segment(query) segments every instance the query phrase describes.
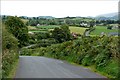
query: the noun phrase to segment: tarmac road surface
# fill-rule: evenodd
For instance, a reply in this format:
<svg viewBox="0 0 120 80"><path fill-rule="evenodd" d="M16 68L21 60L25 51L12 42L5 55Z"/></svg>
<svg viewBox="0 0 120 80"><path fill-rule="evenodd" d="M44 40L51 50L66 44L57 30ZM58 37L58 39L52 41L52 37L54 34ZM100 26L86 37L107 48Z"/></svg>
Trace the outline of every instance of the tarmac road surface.
<svg viewBox="0 0 120 80"><path fill-rule="evenodd" d="M68 63L64 61L50 58L37 56L20 56L19 64L15 75L15 78L105 78L105 77L98 74L89 70L89 69L79 66Z"/></svg>

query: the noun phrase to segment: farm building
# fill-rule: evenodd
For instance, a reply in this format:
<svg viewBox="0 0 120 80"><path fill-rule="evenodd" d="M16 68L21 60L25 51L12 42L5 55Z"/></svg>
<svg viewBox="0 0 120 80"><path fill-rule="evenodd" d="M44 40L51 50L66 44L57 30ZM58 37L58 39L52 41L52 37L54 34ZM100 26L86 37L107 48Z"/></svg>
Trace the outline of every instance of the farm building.
<svg viewBox="0 0 120 80"><path fill-rule="evenodd" d="M40 26L40 24L37 24L37 26Z"/></svg>
<svg viewBox="0 0 120 80"><path fill-rule="evenodd" d="M29 31L28 34L34 34L34 33Z"/></svg>
<svg viewBox="0 0 120 80"><path fill-rule="evenodd" d="M118 26L113 26L112 29L118 29Z"/></svg>
<svg viewBox="0 0 120 80"><path fill-rule="evenodd" d="M80 26L88 27L87 26L89 25L86 23L81 23Z"/></svg>

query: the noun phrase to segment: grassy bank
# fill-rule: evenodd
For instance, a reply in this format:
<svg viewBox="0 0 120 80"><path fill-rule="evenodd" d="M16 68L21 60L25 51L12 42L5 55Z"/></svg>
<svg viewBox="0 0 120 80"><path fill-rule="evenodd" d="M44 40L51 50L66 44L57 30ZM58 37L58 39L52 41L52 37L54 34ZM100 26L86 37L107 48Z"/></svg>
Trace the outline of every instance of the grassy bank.
<svg viewBox="0 0 120 80"><path fill-rule="evenodd" d="M15 63L14 61L13 67L12 65L13 68L10 72L7 78L14 78L16 73L17 67L18 67L19 59L17 59Z"/></svg>

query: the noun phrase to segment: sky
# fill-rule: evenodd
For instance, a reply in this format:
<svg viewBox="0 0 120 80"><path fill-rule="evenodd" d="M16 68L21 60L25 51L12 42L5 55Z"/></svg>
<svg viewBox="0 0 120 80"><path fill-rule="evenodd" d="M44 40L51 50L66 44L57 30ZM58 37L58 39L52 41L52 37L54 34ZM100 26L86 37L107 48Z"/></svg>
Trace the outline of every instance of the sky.
<svg viewBox="0 0 120 80"><path fill-rule="evenodd" d="M48 1L50 0L44 0L46 1L42 0L41 1L35 0L36 1L31 0L27 1L28 0L22 1L24 0L19 1L11 0L10 1L6 0L4 1L2 0L1 3L1 14L3 15L20 16L36 17L39 16L52 16L57 18L64 17L68 17L66 16L73 17L80 16L84 17L91 16L95 17L96 16L102 14L117 12L118 12L118 4L119 0L109 0L111 1L107 0L106 1L100 0L102 1L98 0L99 1L93 0L78 0L80 1L76 0L75 1L71 0L64 0L66 1L60 0L62 1L58 0L59 1L52 0Z"/></svg>

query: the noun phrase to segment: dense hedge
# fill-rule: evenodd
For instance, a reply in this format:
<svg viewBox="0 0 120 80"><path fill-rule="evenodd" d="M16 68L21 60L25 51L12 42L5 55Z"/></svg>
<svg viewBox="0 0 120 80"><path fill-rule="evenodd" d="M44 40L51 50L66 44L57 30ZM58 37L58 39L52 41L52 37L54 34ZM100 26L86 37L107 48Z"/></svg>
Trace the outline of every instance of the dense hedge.
<svg viewBox="0 0 120 80"><path fill-rule="evenodd" d="M35 54L39 56L43 56L52 57L54 58L66 60L72 62L79 64L81 64L85 66L94 66L98 71L103 72L113 77L117 77L118 73L118 61L119 57L118 46L117 47L118 42L118 38L116 37L111 37L103 36L101 37L86 37L76 40L65 42L61 44L55 44L51 46L49 46L45 48L29 49L24 49L22 53L24 53L21 55L35 55Z"/></svg>
<svg viewBox="0 0 120 80"><path fill-rule="evenodd" d="M24 23L19 17L15 16L16 17L12 16L8 16L5 22L6 27L7 31L8 31L12 34L13 34L14 37L18 39L19 44L18 45L20 48L24 46L27 46L28 44L28 29Z"/></svg>
<svg viewBox="0 0 120 80"><path fill-rule="evenodd" d="M8 76L10 72L13 67L14 64L18 58L18 52L17 54L18 46L17 48L18 44L18 40L14 37L13 36L13 35L8 32L7 29L6 30L4 25L2 25L2 29L3 33L2 36L2 78L4 78L8 77Z"/></svg>

